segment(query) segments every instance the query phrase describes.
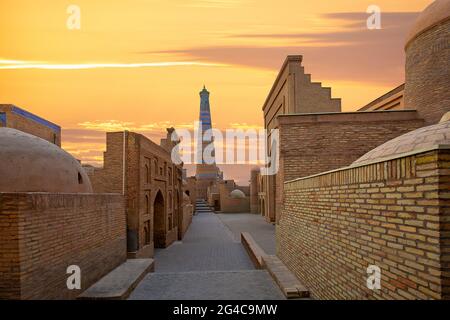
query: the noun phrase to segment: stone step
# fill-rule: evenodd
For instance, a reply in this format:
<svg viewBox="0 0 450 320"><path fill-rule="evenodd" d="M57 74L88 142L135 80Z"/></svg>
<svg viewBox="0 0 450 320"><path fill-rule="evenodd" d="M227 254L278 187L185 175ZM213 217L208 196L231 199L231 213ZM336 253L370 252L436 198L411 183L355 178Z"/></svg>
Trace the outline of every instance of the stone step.
<svg viewBox="0 0 450 320"><path fill-rule="evenodd" d="M244 247L246 250L250 258L257 269L262 269L263 267L263 258L266 254L262 248L258 245L251 235L247 232L242 232L241 235L241 242Z"/></svg>
<svg viewBox="0 0 450 320"><path fill-rule="evenodd" d="M122 300L127 299L130 294L143 278L150 272L154 271L154 259L130 259L125 262L102 278L77 297L77 299L84 300Z"/></svg>
<svg viewBox="0 0 450 320"><path fill-rule="evenodd" d="M286 298L289 299L309 298L309 291L300 282L297 278L284 264L276 255L267 255L265 251L262 249L248 232L243 232L241 235L241 242L247 252L253 263L257 269L266 269L275 281Z"/></svg>
<svg viewBox="0 0 450 320"><path fill-rule="evenodd" d="M300 282L297 278L284 264L277 256L273 255L264 255L262 257L263 265L278 285L283 293L287 299L305 298L309 298L310 294L308 289L303 285Z"/></svg>

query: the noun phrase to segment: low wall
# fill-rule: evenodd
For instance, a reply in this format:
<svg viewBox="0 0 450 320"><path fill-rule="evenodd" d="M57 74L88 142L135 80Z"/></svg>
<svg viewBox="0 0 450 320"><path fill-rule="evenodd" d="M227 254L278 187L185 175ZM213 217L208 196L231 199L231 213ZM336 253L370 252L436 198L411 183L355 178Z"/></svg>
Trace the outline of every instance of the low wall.
<svg viewBox="0 0 450 320"><path fill-rule="evenodd" d="M193 205L189 204L185 204L184 206L183 204L183 210L182 225L181 227L179 226L181 229L181 238L183 238L189 227L192 221L193 213Z"/></svg>
<svg viewBox="0 0 450 320"><path fill-rule="evenodd" d="M276 229L277 254L280 258L310 290L313 297L323 299L449 299L450 243L450 200L450 151L442 149L363 166L346 168L285 183L285 202L280 221ZM381 268L381 290L371 290L367 288L367 268L371 264Z"/></svg>
<svg viewBox="0 0 450 320"><path fill-rule="evenodd" d="M226 213L249 213L250 211L250 201L248 197L244 198L235 198L227 197L222 194L220 198L220 208L221 212Z"/></svg>
<svg viewBox="0 0 450 320"><path fill-rule="evenodd" d="M123 196L114 194L60 194L38 193L0 193L0 299L73 299L107 273L126 260L126 225ZM78 265L81 270L81 290L68 290L66 283L68 276L67 267L71 265Z"/></svg>

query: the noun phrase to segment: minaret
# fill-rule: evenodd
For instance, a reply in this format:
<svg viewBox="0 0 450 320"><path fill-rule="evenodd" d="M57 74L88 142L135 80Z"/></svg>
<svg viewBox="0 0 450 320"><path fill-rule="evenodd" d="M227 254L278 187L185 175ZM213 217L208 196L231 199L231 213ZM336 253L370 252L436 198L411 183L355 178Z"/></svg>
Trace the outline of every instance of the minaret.
<svg viewBox="0 0 450 320"><path fill-rule="evenodd" d="M206 191L208 186L221 179L221 173L215 162L211 164L204 163L202 155L204 151L207 146L214 142L212 141L203 141L202 139L201 144L198 140L197 147L198 162L196 166L196 176L198 183L198 187L197 192L198 196L202 198L206 198ZM208 130L212 129L211 113L210 108L209 96L210 94L204 85L202 92L201 90L200 95L200 110L199 119L201 128L198 129L202 135ZM214 156L214 150L210 153Z"/></svg>
<svg viewBox="0 0 450 320"><path fill-rule="evenodd" d="M209 98L210 93L207 90L205 86L204 86L202 91L198 94L200 94L200 108L199 121L201 122L202 126L202 131L203 133L208 130L212 128L211 117Z"/></svg>

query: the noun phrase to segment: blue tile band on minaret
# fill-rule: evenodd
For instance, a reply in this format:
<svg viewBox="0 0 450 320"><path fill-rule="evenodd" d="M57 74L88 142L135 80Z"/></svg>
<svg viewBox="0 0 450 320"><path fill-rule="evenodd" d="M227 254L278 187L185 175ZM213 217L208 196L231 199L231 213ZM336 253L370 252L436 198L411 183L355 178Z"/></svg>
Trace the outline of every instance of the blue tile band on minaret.
<svg viewBox="0 0 450 320"><path fill-rule="evenodd" d="M205 85L202 90L199 94L200 94L200 109L199 120L201 124L201 128L202 136L208 130L212 129L212 125L209 98L210 92L206 89ZM198 153L200 157L202 165L204 162L202 157L204 150L208 144L209 144L213 141L202 141L202 143L198 143L199 147ZM212 154L214 155L214 150Z"/></svg>
<svg viewBox="0 0 450 320"><path fill-rule="evenodd" d="M211 116L209 98L210 93L207 90L205 85L203 89L200 93L200 99L201 97L200 106L200 111L199 120L202 124L202 130L203 132L212 128Z"/></svg>

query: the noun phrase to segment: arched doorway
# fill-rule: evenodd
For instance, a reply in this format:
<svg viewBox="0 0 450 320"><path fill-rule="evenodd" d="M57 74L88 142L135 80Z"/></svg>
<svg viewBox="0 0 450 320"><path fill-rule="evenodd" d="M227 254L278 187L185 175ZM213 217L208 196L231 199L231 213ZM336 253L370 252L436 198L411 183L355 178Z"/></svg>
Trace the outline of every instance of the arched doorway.
<svg viewBox="0 0 450 320"><path fill-rule="evenodd" d="M166 236L165 227L165 205L164 198L160 190L158 192L155 198L153 207L154 209L154 246L157 248L165 248L165 240Z"/></svg>

